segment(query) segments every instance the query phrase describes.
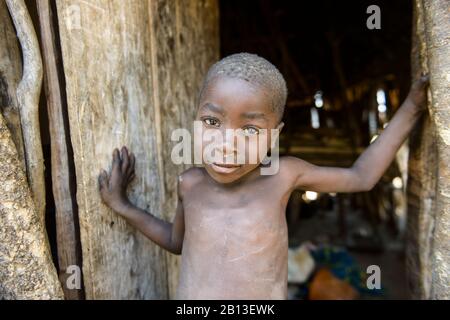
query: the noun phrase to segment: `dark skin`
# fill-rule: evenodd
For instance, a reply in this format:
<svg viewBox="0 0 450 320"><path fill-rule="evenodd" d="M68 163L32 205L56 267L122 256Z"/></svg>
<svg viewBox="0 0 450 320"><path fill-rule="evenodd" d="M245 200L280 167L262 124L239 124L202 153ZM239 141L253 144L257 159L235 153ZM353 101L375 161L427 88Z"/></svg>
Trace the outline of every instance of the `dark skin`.
<svg viewBox="0 0 450 320"><path fill-rule="evenodd" d="M408 96L377 140L368 147L350 168L320 167L294 157L281 157L278 173L273 175L260 175L259 164L241 164L231 168L224 163L206 164L202 167L188 169L179 177L178 192L178 205L173 223L166 222L131 204L126 194L127 186L134 176L135 156L124 147L113 152L113 164L111 173L102 172L99 179L101 197L105 203L155 243L174 254L183 254L177 296L184 299L287 299L287 226L284 214L289 197L293 190L298 189L320 192L357 192L370 190L382 176L394 158L397 151L406 138L424 109L428 79L426 75L412 85ZM228 78L219 78L209 85L200 102L197 119L203 122L205 128L217 130L242 129L249 136L259 133L261 129L283 128L278 116L270 107L268 93L241 80ZM232 154L236 151L232 145L228 144L223 147L223 154ZM257 152L255 146L250 145L246 152Z"/></svg>

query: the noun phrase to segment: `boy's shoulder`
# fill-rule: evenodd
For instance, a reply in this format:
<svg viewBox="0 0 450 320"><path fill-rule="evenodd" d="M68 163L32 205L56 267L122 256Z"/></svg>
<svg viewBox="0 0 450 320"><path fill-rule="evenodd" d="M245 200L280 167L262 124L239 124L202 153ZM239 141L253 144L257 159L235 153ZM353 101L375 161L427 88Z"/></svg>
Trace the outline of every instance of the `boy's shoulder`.
<svg viewBox="0 0 450 320"><path fill-rule="evenodd" d="M293 167L302 168L306 168L306 167L308 164L308 162L298 157L294 156L281 156L280 159L280 169L290 169Z"/></svg>
<svg viewBox="0 0 450 320"><path fill-rule="evenodd" d="M279 159L279 174L280 178L281 178L287 182L286 180L293 183L296 177L296 174L298 174L305 170L307 162L297 157L291 156L281 156Z"/></svg>
<svg viewBox="0 0 450 320"><path fill-rule="evenodd" d="M280 156L279 160L280 166L280 171L289 171L290 168L295 165L296 165L303 160L293 156Z"/></svg>
<svg viewBox="0 0 450 320"><path fill-rule="evenodd" d="M178 192L180 197L182 197L186 192L190 190L198 184L204 181L205 175L207 174L205 169L201 167L192 167L182 172L178 177Z"/></svg>

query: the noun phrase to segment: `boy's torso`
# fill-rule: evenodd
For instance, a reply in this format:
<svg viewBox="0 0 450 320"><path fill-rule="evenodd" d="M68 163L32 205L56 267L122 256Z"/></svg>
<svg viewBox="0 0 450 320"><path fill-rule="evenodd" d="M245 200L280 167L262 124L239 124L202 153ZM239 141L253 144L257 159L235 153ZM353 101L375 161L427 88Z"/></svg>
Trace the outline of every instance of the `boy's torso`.
<svg viewBox="0 0 450 320"><path fill-rule="evenodd" d="M276 176L261 176L251 181L230 189L225 189L214 183L202 169L196 169L197 173L203 175L199 180L183 197L183 203L185 222L185 233L183 245L182 260L177 298L182 299L287 299L287 264L288 242L285 210L289 194L286 187L281 187Z"/></svg>

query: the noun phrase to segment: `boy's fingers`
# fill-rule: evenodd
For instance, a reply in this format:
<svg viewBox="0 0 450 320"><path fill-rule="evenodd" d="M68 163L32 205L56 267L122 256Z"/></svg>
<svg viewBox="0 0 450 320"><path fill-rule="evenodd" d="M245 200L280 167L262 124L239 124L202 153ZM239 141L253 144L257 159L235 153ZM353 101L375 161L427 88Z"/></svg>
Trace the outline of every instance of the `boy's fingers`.
<svg viewBox="0 0 450 320"><path fill-rule="evenodd" d="M127 148L124 146L121 151L122 158L122 162L121 169L123 173L126 173L129 165L129 157Z"/></svg>
<svg viewBox="0 0 450 320"><path fill-rule="evenodd" d="M133 172L132 172L128 179L128 183L130 183L135 177L135 173Z"/></svg>
<svg viewBox="0 0 450 320"><path fill-rule="evenodd" d="M133 153L130 153L129 160L129 168L128 166L129 173L134 173L135 167L135 157Z"/></svg>
<svg viewBox="0 0 450 320"><path fill-rule="evenodd" d="M101 170L103 171L99 174L98 180L99 184L100 191L101 190L107 187L108 182L108 178L107 174L105 170Z"/></svg>
<svg viewBox="0 0 450 320"><path fill-rule="evenodd" d="M113 157L112 172L114 173L118 173L116 172L120 169L121 161L119 151L116 147L113 152Z"/></svg>

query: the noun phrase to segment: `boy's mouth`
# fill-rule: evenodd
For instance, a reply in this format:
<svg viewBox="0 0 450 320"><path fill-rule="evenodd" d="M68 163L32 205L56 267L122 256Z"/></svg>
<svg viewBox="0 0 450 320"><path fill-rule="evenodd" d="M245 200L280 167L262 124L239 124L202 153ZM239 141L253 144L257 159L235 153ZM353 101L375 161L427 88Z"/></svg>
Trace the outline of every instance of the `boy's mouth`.
<svg viewBox="0 0 450 320"><path fill-rule="evenodd" d="M213 163L212 162L211 167L215 172L224 174L228 174L233 172L239 169L242 165L232 164Z"/></svg>

